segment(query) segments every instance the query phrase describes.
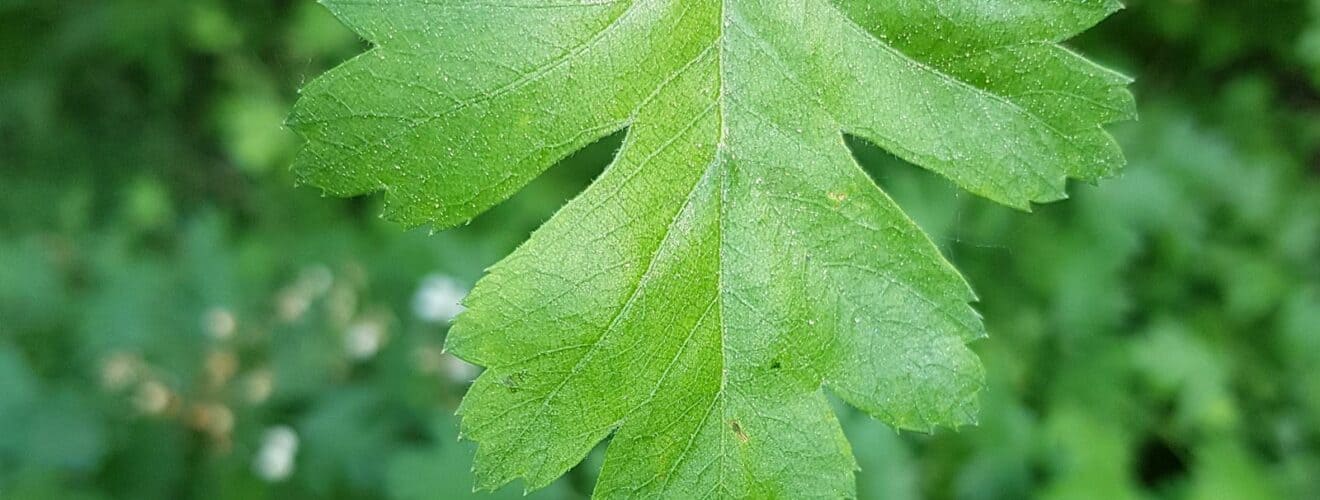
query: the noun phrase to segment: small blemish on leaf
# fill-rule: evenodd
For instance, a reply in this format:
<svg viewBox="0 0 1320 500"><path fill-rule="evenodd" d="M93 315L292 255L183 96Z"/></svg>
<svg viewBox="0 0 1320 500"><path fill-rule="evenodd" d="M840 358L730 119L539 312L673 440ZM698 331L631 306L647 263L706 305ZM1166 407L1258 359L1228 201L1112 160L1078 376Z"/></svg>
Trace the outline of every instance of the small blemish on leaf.
<svg viewBox="0 0 1320 500"><path fill-rule="evenodd" d="M515 373L506 375L498 379L497 383L512 392L517 392L520 387L520 373Z"/></svg>
<svg viewBox="0 0 1320 500"><path fill-rule="evenodd" d="M841 204L848 198L848 194L844 192L840 191L832 191L827 194L828 198L837 204Z"/></svg>
<svg viewBox="0 0 1320 500"><path fill-rule="evenodd" d="M730 420L730 425L735 435L739 440L741 442L745 444L749 441L748 435L744 432L738 420Z"/></svg>

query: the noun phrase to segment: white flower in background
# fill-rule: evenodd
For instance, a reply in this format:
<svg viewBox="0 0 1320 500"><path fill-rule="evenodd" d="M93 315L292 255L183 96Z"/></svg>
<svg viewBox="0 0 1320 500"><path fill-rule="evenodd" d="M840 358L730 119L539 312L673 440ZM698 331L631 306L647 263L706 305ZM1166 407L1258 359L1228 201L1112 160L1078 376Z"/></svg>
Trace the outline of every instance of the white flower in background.
<svg viewBox="0 0 1320 500"><path fill-rule="evenodd" d="M225 349L211 351L207 355L204 364L205 371L209 385L214 388L221 388L226 384L237 374L240 364L240 359L233 351Z"/></svg>
<svg viewBox="0 0 1320 500"><path fill-rule="evenodd" d="M423 321L435 323L448 322L464 310L461 302L468 292L467 288L449 276L438 274L432 274L424 278L413 298L413 310L415 315Z"/></svg>
<svg viewBox="0 0 1320 500"><path fill-rule="evenodd" d="M233 313L227 309L222 307L214 307L206 312L203 319L203 324L208 334L218 340L225 340L231 338L236 331L237 323L236 319Z"/></svg>
<svg viewBox="0 0 1320 500"><path fill-rule="evenodd" d="M292 322L298 320L307 312L314 300L324 295L334 283L334 276L329 269L321 265L306 267L301 271L296 281L282 289L277 295L276 304L279 317L286 322Z"/></svg>
<svg viewBox="0 0 1320 500"><path fill-rule="evenodd" d="M121 352L112 354L101 361L101 385L107 389L116 391L126 388L136 381L143 368L141 360L134 354Z"/></svg>
<svg viewBox="0 0 1320 500"><path fill-rule="evenodd" d="M296 284L295 285L311 296L318 297L327 293L334 282L334 274L325 266L320 264L304 268L300 273Z"/></svg>
<svg viewBox="0 0 1320 500"><path fill-rule="evenodd" d="M344 336L344 348L349 357L356 360L364 360L373 357L380 349L384 342L385 328L380 322L369 320L364 320L350 326Z"/></svg>
<svg viewBox="0 0 1320 500"><path fill-rule="evenodd" d="M422 373L433 375L442 373L444 369L444 353L441 347L434 345L422 345L414 350L412 354L416 369Z"/></svg>
<svg viewBox="0 0 1320 500"><path fill-rule="evenodd" d="M209 434L219 442L227 443L235 425L235 417L231 409L221 403L199 403L192 407L189 414L190 422L192 426Z"/></svg>
<svg viewBox="0 0 1320 500"><path fill-rule="evenodd" d="M480 368L450 354L445 353L441 359L445 375L452 381L458 383L468 383L473 381L480 373Z"/></svg>
<svg viewBox="0 0 1320 500"><path fill-rule="evenodd" d="M259 368L251 372L245 379L244 388L244 392L247 402L251 404L260 404L266 401L272 395L274 388L274 373L268 368Z"/></svg>
<svg viewBox="0 0 1320 500"><path fill-rule="evenodd" d="M174 397L173 393L163 384L155 380L148 380L140 384L134 397L134 404L138 410L144 414L151 415L158 415L163 413L168 409L171 402Z"/></svg>
<svg viewBox="0 0 1320 500"><path fill-rule="evenodd" d="M277 306L279 318L286 322L292 322L300 318L307 310L310 306L310 301L305 297L297 293L296 289L288 288L280 292L277 298Z"/></svg>
<svg viewBox="0 0 1320 500"><path fill-rule="evenodd" d="M286 426L275 426L265 431L260 449L253 464L253 469L256 474L267 481L276 482L286 479L291 475L294 469L294 463L299 443L298 436L294 430Z"/></svg>
<svg viewBox="0 0 1320 500"><path fill-rule="evenodd" d="M457 384L466 384L472 382L480 373L480 368L443 351L439 346L427 345L418 348L413 352L415 365L421 373L440 376L444 379Z"/></svg>

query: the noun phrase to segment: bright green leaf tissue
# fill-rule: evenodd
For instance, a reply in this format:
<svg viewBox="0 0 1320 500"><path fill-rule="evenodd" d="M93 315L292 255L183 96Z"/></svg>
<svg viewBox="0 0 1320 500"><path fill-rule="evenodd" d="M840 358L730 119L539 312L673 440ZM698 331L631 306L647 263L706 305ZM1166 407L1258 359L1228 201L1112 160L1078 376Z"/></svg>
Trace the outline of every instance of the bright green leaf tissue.
<svg viewBox="0 0 1320 500"><path fill-rule="evenodd" d="M478 283L448 340L449 350L487 368L462 403L463 435L479 443L475 467L479 485L490 489L522 477L530 489L545 486L581 460L597 443L612 435L596 496L831 498L854 496L854 462L825 390L895 427L922 430L973 423L982 367L965 344L984 335L971 290L927 238L854 161L842 134L862 137L981 196L1016 207L1063 198L1067 177L1092 181L1114 173L1124 160L1102 125L1134 115L1126 79L1057 45L1120 7L1109 0L630 0L322 0L343 20L376 47L308 85L289 122L308 142L295 167L301 178L338 196L384 191L388 217L408 225L458 225L510 196L558 160L601 137L627 128L623 146L604 174Z"/></svg>

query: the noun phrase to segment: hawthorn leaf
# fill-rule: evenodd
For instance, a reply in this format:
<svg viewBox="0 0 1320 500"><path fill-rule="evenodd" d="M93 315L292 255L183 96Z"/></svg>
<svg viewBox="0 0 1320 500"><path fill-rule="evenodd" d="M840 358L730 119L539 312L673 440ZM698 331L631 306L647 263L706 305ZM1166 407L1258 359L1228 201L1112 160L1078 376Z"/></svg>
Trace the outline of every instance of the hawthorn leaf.
<svg viewBox="0 0 1320 500"><path fill-rule="evenodd" d="M603 174L477 283L447 340L448 350L486 368L461 404L463 436L479 443L474 469L479 487L493 489L521 477L530 490L548 485L611 435L596 497L855 497L853 457L825 391L897 428L921 430L974 423L983 368L965 344L985 335L969 286L914 223L859 167L844 142L844 133L863 138L978 195L1018 208L1065 197L1066 178L1093 181L1113 174L1124 159L1103 125L1135 115L1127 79L1058 45L1121 7L1104 0L321 0L375 47L307 85L288 123L308 142L294 165L301 179L340 196L384 191L387 217L407 225L459 225L508 197L561 158L606 135L627 129L623 145Z"/></svg>

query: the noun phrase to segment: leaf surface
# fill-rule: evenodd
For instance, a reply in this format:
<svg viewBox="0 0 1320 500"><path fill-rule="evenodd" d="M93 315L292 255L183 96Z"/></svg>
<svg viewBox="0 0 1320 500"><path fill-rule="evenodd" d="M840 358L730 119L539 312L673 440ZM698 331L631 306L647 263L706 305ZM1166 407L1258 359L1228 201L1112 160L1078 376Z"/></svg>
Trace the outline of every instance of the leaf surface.
<svg viewBox="0 0 1320 500"><path fill-rule="evenodd" d="M862 137L981 196L1016 207L1063 198L1067 177L1092 181L1114 173L1122 154L1101 125L1134 115L1126 79L1057 45L1118 9L1116 1L1094 0L322 0L376 47L308 85L289 122L308 142L294 168L305 180L339 196L385 191L388 217L408 225L458 225L511 195L559 159L612 132L628 129L623 146L604 173L478 283L447 342L451 352L486 367L462 403L463 435L479 443L475 469L480 487L494 488L521 477L530 489L545 486L580 461L593 446L612 435L596 496L799 498L854 496L854 461L825 391L898 428L922 430L973 423L982 367L965 343L985 335L968 286L929 240L853 160L842 134Z"/></svg>

